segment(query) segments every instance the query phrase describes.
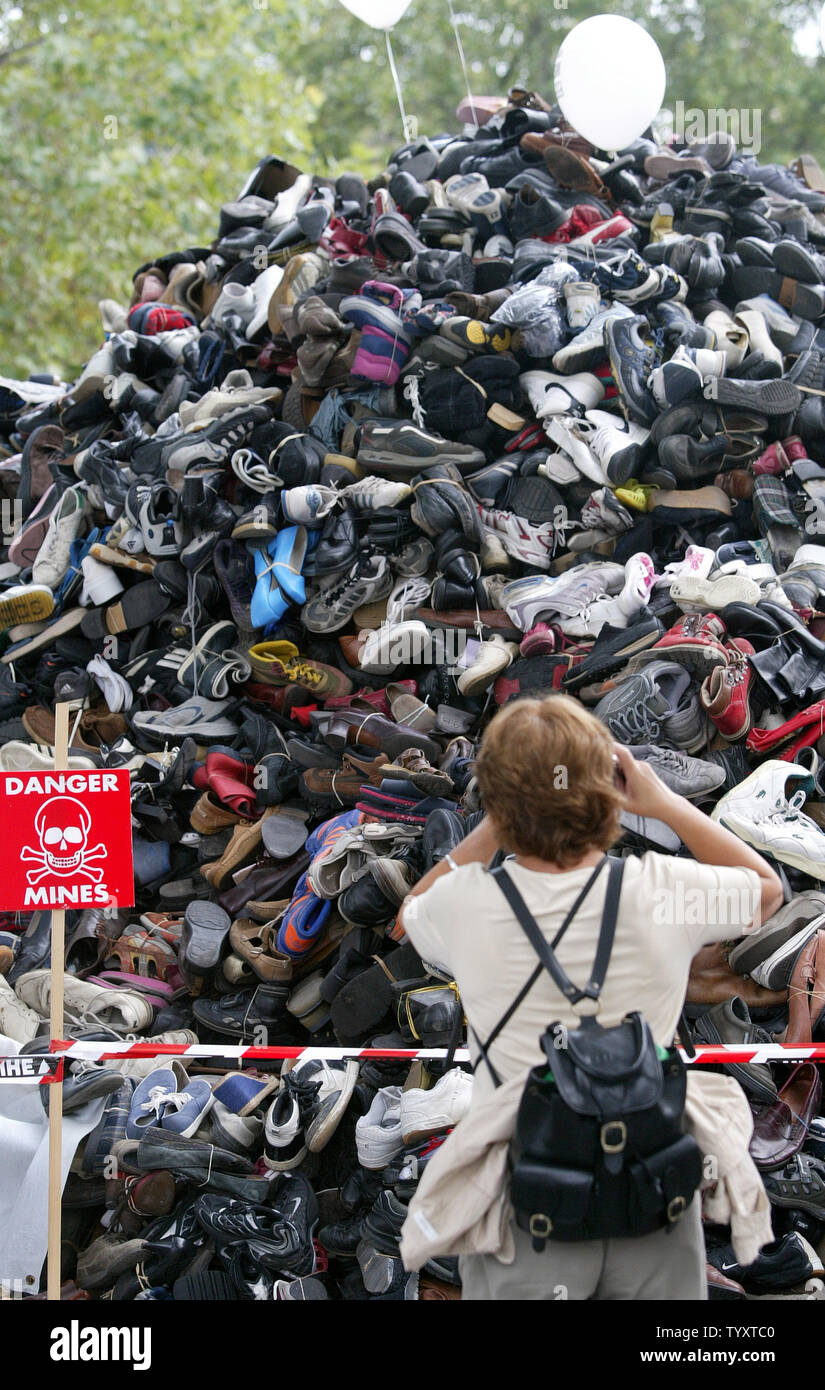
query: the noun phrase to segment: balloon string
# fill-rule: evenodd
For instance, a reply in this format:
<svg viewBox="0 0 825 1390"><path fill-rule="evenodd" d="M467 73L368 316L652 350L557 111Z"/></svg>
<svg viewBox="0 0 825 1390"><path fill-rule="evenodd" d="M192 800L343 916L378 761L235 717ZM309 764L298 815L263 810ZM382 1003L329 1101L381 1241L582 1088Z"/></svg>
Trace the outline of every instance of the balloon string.
<svg viewBox="0 0 825 1390"><path fill-rule="evenodd" d="M389 64L395 87L396 95L401 116L405 141L411 139L410 122L405 109L402 89L395 62L390 37L390 30L385 30L386 45Z"/></svg>
<svg viewBox="0 0 825 1390"><path fill-rule="evenodd" d="M471 88L465 56L457 18L453 9L452 0L448 0L448 6L457 47L464 77L467 94L470 103L472 118L475 127L478 131L479 124Z"/></svg>

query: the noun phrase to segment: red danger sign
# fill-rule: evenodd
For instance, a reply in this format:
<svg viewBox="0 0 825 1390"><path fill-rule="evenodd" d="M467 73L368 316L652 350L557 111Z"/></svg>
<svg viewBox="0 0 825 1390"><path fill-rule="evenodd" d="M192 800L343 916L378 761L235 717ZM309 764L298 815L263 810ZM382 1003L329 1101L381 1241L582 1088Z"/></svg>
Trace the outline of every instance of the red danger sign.
<svg viewBox="0 0 825 1390"><path fill-rule="evenodd" d="M4 910L133 906L134 902L130 784L129 769L83 771L0 773L0 842L3 852L3 871L0 886L0 903Z"/></svg>

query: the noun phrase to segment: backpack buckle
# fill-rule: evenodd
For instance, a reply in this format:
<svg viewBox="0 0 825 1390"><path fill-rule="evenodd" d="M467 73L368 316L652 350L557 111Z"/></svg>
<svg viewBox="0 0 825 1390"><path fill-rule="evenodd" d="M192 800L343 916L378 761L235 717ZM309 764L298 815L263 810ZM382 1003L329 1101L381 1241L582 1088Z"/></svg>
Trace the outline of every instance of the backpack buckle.
<svg viewBox="0 0 825 1390"><path fill-rule="evenodd" d="M682 1196L677 1196L669 1201L666 1210L667 1219L670 1223L674 1223L680 1219L687 1207L686 1199Z"/></svg>
<svg viewBox="0 0 825 1390"><path fill-rule="evenodd" d="M546 1240L549 1236L552 1230L552 1223L549 1217L543 1213L535 1213L530 1216L529 1223L529 1232L536 1240Z"/></svg>
<svg viewBox="0 0 825 1390"><path fill-rule="evenodd" d="M625 1149L627 1138L627 1128L624 1121L616 1120L603 1124L600 1131L600 1143L604 1152L610 1154L620 1153Z"/></svg>

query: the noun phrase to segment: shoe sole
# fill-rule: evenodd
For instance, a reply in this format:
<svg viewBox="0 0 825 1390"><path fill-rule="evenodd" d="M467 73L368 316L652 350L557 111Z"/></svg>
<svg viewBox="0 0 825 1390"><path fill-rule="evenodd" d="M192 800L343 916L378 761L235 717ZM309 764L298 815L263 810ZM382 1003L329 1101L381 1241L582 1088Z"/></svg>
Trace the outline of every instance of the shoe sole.
<svg viewBox="0 0 825 1390"><path fill-rule="evenodd" d="M10 664L32 653L52 644L56 638L73 630L80 625L88 610L81 608L77 608L65 613L49 624L41 631L22 643L6 650L0 659L3 664Z"/></svg>
<svg viewBox="0 0 825 1390"><path fill-rule="evenodd" d="M751 978L766 988L777 990L787 989L799 956L818 929L817 925L809 923L792 936L788 938L757 966L753 967Z"/></svg>
<svg viewBox="0 0 825 1390"><path fill-rule="evenodd" d="M5 598L0 597L0 628L7 628L17 624L45 621L54 612L54 597L50 590L44 587L32 590L28 593Z"/></svg>
<svg viewBox="0 0 825 1390"><path fill-rule="evenodd" d="M752 388L756 385L725 378L713 378L705 387L704 398L719 404L735 407L767 416L779 416L790 415L798 410L804 399L803 393L788 380L774 379L759 383L757 391Z"/></svg>
<svg viewBox="0 0 825 1390"><path fill-rule="evenodd" d="M795 918L792 913L785 922L776 924L751 934L730 951L729 962L732 968L740 975L750 975L752 968L764 962L787 941L812 922L825 921L825 915L817 914L807 919L801 916Z"/></svg>
<svg viewBox="0 0 825 1390"><path fill-rule="evenodd" d="M215 904L204 901L198 901L189 904L186 910L181 935L180 955L189 973L198 974L213 970L219 962L222 946L229 933L231 922L228 914Z"/></svg>

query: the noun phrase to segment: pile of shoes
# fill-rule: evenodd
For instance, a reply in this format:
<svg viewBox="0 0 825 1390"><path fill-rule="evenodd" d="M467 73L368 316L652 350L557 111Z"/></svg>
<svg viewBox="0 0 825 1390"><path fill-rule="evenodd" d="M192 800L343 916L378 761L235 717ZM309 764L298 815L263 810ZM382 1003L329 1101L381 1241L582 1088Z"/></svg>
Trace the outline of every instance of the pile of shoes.
<svg viewBox="0 0 825 1390"><path fill-rule="evenodd" d="M688 1011L700 1041L809 1040L825 1030L825 734L825 178L811 155L787 169L739 153L729 137L667 150L641 138L612 161L566 127L557 108L519 88L483 127L403 145L376 178L313 176L268 155L220 213L213 243L155 256L135 271L130 305L101 302L104 342L71 385L5 381L0 391L0 742L0 770L53 767L56 701L71 706L70 767L130 769L137 901L133 911L69 913L65 967L66 1038L184 1043L449 1048L463 1026L455 984L419 959L395 921L409 887L458 844L482 813L472 763L485 722L509 699L555 690L574 694L669 784L778 864L787 905L749 941L700 952L691 977ZM458 1298L456 1261L404 1274L397 1236L420 1172L467 1106L470 1077L461 1067L394 1060L265 1062L238 1073L224 1059L70 1063L66 1109L104 1098L103 1116L79 1150L64 1196L65 1279L96 1298ZM731 1066L755 1108L753 1151L775 1210L777 1241L746 1271L735 1264L726 1229L707 1232L713 1295L779 1294L817 1276L825 1221L825 1131L816 1066ZM50 919L47 911L0 921L0 1031L34 1053L48 1048ZM625 815L621 853L686 852L666 825Z"/></svg>

